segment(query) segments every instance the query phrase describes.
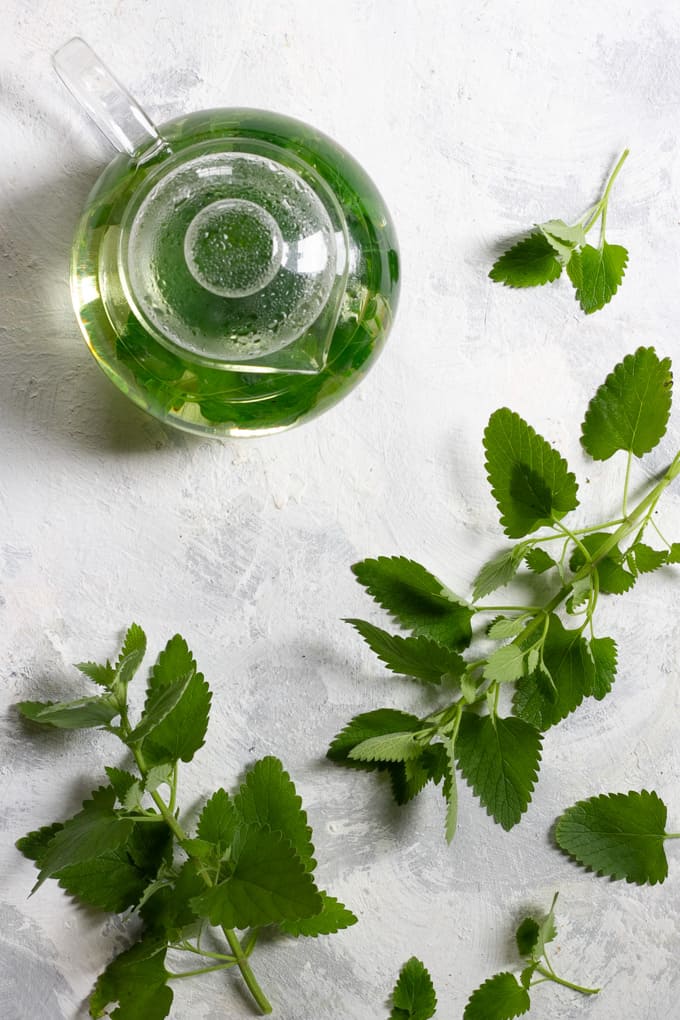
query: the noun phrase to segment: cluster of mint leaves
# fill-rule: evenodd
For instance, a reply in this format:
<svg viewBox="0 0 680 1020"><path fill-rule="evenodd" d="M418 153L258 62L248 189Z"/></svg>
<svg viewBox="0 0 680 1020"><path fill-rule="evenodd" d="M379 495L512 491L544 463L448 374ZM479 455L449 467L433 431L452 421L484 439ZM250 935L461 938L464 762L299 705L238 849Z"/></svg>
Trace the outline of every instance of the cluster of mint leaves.
<svg viewBox="0 0 680 1020"><path fill-rule="evenodd" d="M443 704L423 717L387 706L358 715L334 738L327 756L344 766L387 773L396 802L407 803L431 781L441 785L447 803L446 836L452 840L457 822L456 769L460 771L489 814L506 830L518 823L529 804L539 770L543 733L579 707L585 698L603 699L611 689L618 669L616 640L595 632L596 607L602 593L619 595L629 590L643 574L680 561L680 543L666 541L652 517L665 488L680 474L680 450L663 475L631 509L628 499L633 458L641 458L657 445L666 432L672 397L671 362L643 346L614 367L589 404L581 429L581 446L596 461L605 461L621 451L626 456L620 513L612 520L570 529L563 518L578 506L578 486L563 456L518 415L505 407L492 414L484 434L487 475L506 535L517 542L478 571L471 601L459 597L420 564L398 556L364 560L351 568L368 593L407 633L394 634L364 620L348 620L389 670L441 691ZM525 565L531 573L555 579L549 594L529 604L487 604L479 600L510 583ZM512 689L512 715L500 714L501 689ZM472 621L489 620L483 635L473 634ZM645 541L649 530L655 533L655 546ZM473 645L467 658L461 653ZM498 647L488 650L489 639Z"/></svg>
<svg viewBox="0 0 680 1020"><path fill-rule="evenodd" d="M554 912L558 894L555 894L548 914L539 920L531 916L525 917L516 930L515 939L519 954L525 962L519 977L508 971L501 972L488 979L471 994L464 1011L463 1020L511 1020L526 1013L531 1008L531 988L550 981L585 995L597 994L599 989L587 988L558 976L547 954L547 945L557 937L557 931ZM429 973L423 964L414 957L404 965L392 994L392 1010L389 1020L430 1020L436 1012L436 993Z"/></svg>
<svg viewBox="0 0 680 1020"><path fill-rule="evenodd" d="M116 663L82 663L77 668L103 690L99 695L60 703L24 701L17 706L26 720L63 729L101 728L117 737L128 750L135 772L114 765L106 768L108 783L95 789L73 818L47 825L19 839L17 847L40 871L34 890L53 877L65 891L87 906L118 913L130 910L143 922L141 938L111 962L98 980L89 1001L91 1017L110 1015L117 1020L162 1020L169 1015L173 998L170 982L203 973L237 967L262 1014L272 1009L252 970L249 960L263 927L296 937L330 934L356 923L356 916L340 902L317 887L312 832L294 785L278 758L266 757L252 765L234 796L220 787L207 799L192 835L183 827L177 805L179 762L190 762L205 741L212 695L183 637L172 637L150 670L142 716L133 724L128 711L128 689L146 653L146 636L135 623L128 630ZM192 968L168 970L169 961L194 960Z"/></svg>
<svg viewBox="0 0 680 1020"><path fill-rule="evenodd" d="M561 219L554 219L538 225L537 229L514 245L497 259L489 274L491 279L514 288L523 288L543 285L558 280L564 269L576 292L576 298L585 314L590 314L604 307L617 291L622 281L628 260L628 253L625 247L607 242L605 234L609 199L613 183L629 153L626 148L616 165L599 200L576 223L570 224ZM600 221L600 239L597 248L587 242L587 234Z"/></svg>

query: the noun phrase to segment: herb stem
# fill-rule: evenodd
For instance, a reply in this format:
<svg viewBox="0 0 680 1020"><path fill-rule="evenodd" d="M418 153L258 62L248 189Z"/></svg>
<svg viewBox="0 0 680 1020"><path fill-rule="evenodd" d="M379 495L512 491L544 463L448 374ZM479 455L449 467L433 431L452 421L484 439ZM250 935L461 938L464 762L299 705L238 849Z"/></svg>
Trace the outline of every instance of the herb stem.
<svg viewBox="0 0 680 1020"><path fill-rule="evenodd" d="M260 987L251 969L246 955L234 931L223 927L223 931L235 958L245 982L263 1014L270 1014L272 1011L272 1007Z"/></svg>
<svg viewBox="0 0 680 1020"><path fill-rule="evenodd" d="M236 965L236 960L231 963L225 963L186 971L179 973L167 972L167 980L176 980L209 973L215 971L229 969Z"/></svg>
<svg viewBox="0 0 680 1020"><path fill-rule="evenodd" d="M615 180L629 154L629 149L626 147L610 176L601 199L602 210L601 229L601 247L604 242L608 202L610 193Z"/></svg>
<svg viewBox="0 0 680 1020"><path fill-rule="evenodd" d="M545 978L570 989L581 993L585 995L590 995L599 994L600 988L587 988L571 982L558 976L553 972L551 972L539 964L536 969Z"/></svg>
<svg viewBox="0 0 680 1020"><path fill-rule="evenodd" d="M624 483L622 503L622 515L624 519L627 517L627 505L629 485L632 460L632 451L628 451Z"/></svg>

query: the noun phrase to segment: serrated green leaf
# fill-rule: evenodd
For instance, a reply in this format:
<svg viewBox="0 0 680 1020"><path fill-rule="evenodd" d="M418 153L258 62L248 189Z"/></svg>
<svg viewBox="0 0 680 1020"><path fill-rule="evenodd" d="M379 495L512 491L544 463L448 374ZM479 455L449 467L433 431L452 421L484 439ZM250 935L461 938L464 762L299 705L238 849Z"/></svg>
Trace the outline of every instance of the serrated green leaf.
<svg viewBox="0 0 680 1020"><path fill-rule="evenodd" d="M234 805L238 814L247 824L253 824L279 832L291 843L300 859L309 871L313 871L316 865L314 858L314 848L311 841L312 831L307 821L307 816L294 784L278 758L269 756L258 761L249 771L234 800Z"/></svg>
<svg viewBox="0 0 680 1020"><path fill-rule="evenodd" d="M579 802L564 812L557 822L556 839L559 847L581 864L601 875L638 884L663 882L667 876L668 868L664 847L665 829L667 814L666 806L656 793L643 790L639 792L604 794Z"/></svg>
<svg viewBox="0 0 680 1020"><path fill-rule="evenodd" d="M446 769L446 753L442 743L434 743L424 748L418 758L409 759L404 762L390 763L386 765L386 769L389 774L394 798L397 803L401 805L406 804L418 794L428 782L433 781L437 786L444 777Z"/></svg>
<svg viewBox="0 0 680 1020"><path fill-rule="evenodd" d="M373 769L377 767L375 763L360 762L350 758L350 753L354 747L371 738L396 732L413 732L422 727L421 721L417 716L393 709L383 708L360 714L354 717L347 725L333 740L327 753L328 758L338 763L355 767Z"/></svg>
<svg viewBox="0 0 680 1020"><path fill-rule="evenodd" d="M534 573L541 574L557 566L556 561L543 549L539 547L534 547L527 552L525 556L525 561L530 570Z"/></svg>
<svg viewBox="0 0 680 1020"><path fill-rule="evenodd" d="M92 799L83 803L83 810L64 823L51 841L42 859L35 890L48 878L65 868L96 858L117 848L128 841L133 829L133 820L118 817L114 812L115 794L111 787L102 787L92 793Z"/></svg>
<svg viewBox="0 0 680 1020"><path fill-rule="evenodd" d="M311 917L302 919L285 921L280 924L281 931L294 937L316 937L322 935L332 934L349 927L358 922L353 912L333 896L321 891L320 893L323 904L321 912Z"/></svg>
<svg viewBox="0 0 680 1020"><path fill-rule="evenodd" d="M104 666L93 662L82 662L74 665L80 672L98 685L108 689L111 688L115 679L115 671L108 660Z"/></svg>
<svg viewBox="0 0 680 1020"><path fill-rule="evenodd" d="M223 853L231 846L236 831L242 821L232 799L224 789L218 789L212 795L205 805L199 818L197 829L198 837L217 847L219 851Z"/></svg>
<svg viewBox="0 0 680 1020"><path fill-rule="evenodd" d="M185 640L179 635L175 635L167 644L151 672L148 688L149 697L162 689L170 686L187 676L191 677L178 703L143 742L142 747L145 758L149 766L182 760L188 763L204 743L210 711L211 694L202 674L196 672L196 664Z"/></svg>
<svg viewBox="0 0 680 1020"><path fill-rule="evenodd" d="M166 945L153 940L144 939L129 950L116 957L99 978L90 999L90 1015L94 1018L102 1018L110 1006L117 1004L117 1008L109 1014L113 1020L164 1020L169 1014L173 999L173 993L167 985L167 972L165 968Z"/></svg>
<svg viewBox="0 0 680 1020"><path fill-rule="evenodd" d="M437 1006L437 1000L435 990L429 972L421 961L415 957L411 957L402 968L397 982L392 993L392 1009L389 1020L429 1020L434 1016Z"/></svg>
<svg viewBox="0 0 680 1020"><path fill-rule="evenodd" d="M233 863L230 877L192 900L191 905L200 915L208 918L213 925L239 929L316 916L323 910L323 901L310 873L290 842L279 833L251 826L242 843L238 857Z"/></svg>
<svg viewBox="0 0 680 1020"><path fill-rule="evenodd" d="M502 972L485 981L471 996L465 1008L463 1020L511 1020L526 1013L530 1007L530 998L528 990L522 986L510 972Z"/></svg>
<svg viewBox="0 0 680 1020"><path fill-rule="evenodd" d="M143 713L140 722L129 734L128 739L129 744L136 744L141 742L160 726L173 709L175 709L183 697L192 678L192 673L171 683L150 689L146 699Z"/></svg>
<svg viewBox="0 0 680 1020"><path fill-rule="evenodd" d="M553 219L541 224L539 228L549 241L558 241L564 246L571 248L575 246L580 246L586 243L586 237L582 223L568 225L564 220L558 219Z"/></svg>
<svg viewBox="0 0 680 1020"><path fill-rule="evenodd" d="M668 557L668 564L676 564L680 563L680 543L672 543L669 550Z"/></svg>
<svg viewBox="0 0 680 1020"><path fill-rule="evenodd" d="M596 569L597 571L600 591L607 594L622 594L629 590L635 583L635 576L622 566L623 555L617 545L613 548L603 557L599 557L599 551L611 536L609 532L598 532L581 537L581 544L592 558L598 560ZM585 563L585 557L581 548L577 547L573 552L570 558L569 565L572 571L578 571Z"/></svg>
<svg viewBox="0 0 680 1020"><path fill-rule="evenodd" d="M519 543L509 550L488 562L482 567L475 579L473 590L473 601L476 601L494 591L507 585L515 577L527 547L525 543Z"/></svg>
<svg viewBox="0 0 680 1020"><path fill-rule="evenodd" d="M366 762L404 762L410 759L419 757L422 746L419 742L416 734L411 732L397 732L391 734L372 737L355 746L349 753L350 759Z"/></svg>
<svg viewBox="0 0 680 1020"><path fill-rule="evenodd" d="M380 557L362 561L353 565L352 570L360 583L365 587L369 595L398 622L412 631L414 635L430 638L437 642L459 650L468 646L471 639L471 624L472 610L461 600L456 599L436 577L416 562L403 557Z"/></svg>
<svg viewBox="0 0 680 1020"><path fill-rule="evenodd" d="M523 630L526 625L527 621L525 617L508 618L500 617L492 623L487 632L489 638L493 640L501 640L517 636Z"/></svg>
<svg viewBox="0 0 680 1020"><path fill-rule="evenodd" d="M65 702L44 702L24 701L17 704L17 708L25 718L37 723L63 729L95 728L108 725L120 710L108 700L106 696L83 698Z"/></svg>
<svg viewBox="0 0 680 1020"><path fill-rule="evenodd" d="M587 604L590 598L592 590L592 582L590 577L585 577L573 582L571 590L571 594L568 598L565 607L567 612L571 614L577 613L581 607Z"/></svg>
<svg viewBox="0 0 680 1020"><path fill-rule="evenodd" d="M576 481L563 458L517 414L506 408L502 408L492 413L484 434L484 444L488 479L501 516L501 522L507 535L512 538L520 538L561 517L578 506Z"/></svg>
<svg viewBox="0 0 680 1020"><path fill-rule="evenodd" d="M128 810L140 804L143 793L143 785L140 779L128 772L114 767L106 766L105 770L111 786L122 806Z"/></svg>
<svg viewBox="0 0 680 1020"><path fill-rule="evenodd" d="M585 244L580 251L575 251L568 265L568 273L576 291L576 297L585 313L590 314L604 307L616 293L623 279L628 259L627 249L622 246L610 244L605 240L600 248Z"/></svg>
<svg viewBox="0 0 680 1020"><path fill-rule="evenodd" d="M537 777L541 756L541 735L535 727L521 719L484 716L480 717L468 712L463 713L456 743L456 759L464 777L490 815L507 831L519 822L529 803Z"/></svg>
<svg viewBox="0 0 680 1020"><path fill-rule="evenodd" d="M558 278L562 271L562 265L556 256L553 245L540 231L536 231L518 242L498 258L489 273L489 277L493 280L514 288L538 286L551 282Z"/></svg>
<svg viewBox="0 0 680 1020"><path fill-rule="evenodd" d="M672 383L671 362L669 358L659 359L653 347L640 347L617 365L598 389L590 403L582 427L581 443L594 460L606 460L620 450L630 452L639 458L653 449L665 434L672 401Z"/></svg>
<svg viewBox="0 0 680 1020"><path fill-rule="evenodd" d="M195 924L199 916L191 906L192 900L205 892L205 883L198 873L196 862L187 860L176 875L172 877L145 900L140 910L141 915L148 930L154 934L161 935L170 942L179 940L183 932Z"/></svg>
<svg viewBox="0 0 680 1020"><path fill-rule="evenodd" d="M16 847L26 858L32 861L40 868L49 844L54 837L63 827L63 823L55 822L28 833L16 841Z"/></svg>
<svg viewBox="0 0 680 1020"><path fill-rule="evenodd" d="M116 681L124 686L132 680L144 657L146 650L146 635L139 625L133 623L127 630L121 651L115 666Z"/></svg>
<svg viewBox="0 0 680 1020"><path fill-rule="evenodd" d="M403 637L391 634L365 621L354 619L348 619L344 622L350 623L364 639L371 649L386 666L392 671L427 683L438 684L445 678L459 678L465 668L465 661L458 653L426 637Z"/></svg>
<svg viewBox="0 0 680 1020"><path fill-rule="evenodd" d="M446 769L443 790L447 805L445 825L445 835L448 845L452 842L457 828L458 812L458 801L457 778L455 766L455 747L456 739L453 735L447 739L445 744L446 760Z"/></svg>
<svg viewBox="0 0 680 1020"><path fill-rule="evenodd" d="M588 645L594 665L594 673L592 685L592 696L597 700L601 700L610 692L616 676L617 664L617 646L614 639L607 637L591 638Z"/></svg>
<svg viewBox="0 0 680 1020"><path fill-rule="evenodd" d="M524 674L526 654L522 648L514 644L509 644L497 649L489 656L483 670L484 677L491 682L504 683L516 682Z"/></svg>
<svg viewBox="0 0 680 1020"><path fill-rule="evenodd" d="M666 563L668 559L668 551L656 549L639 541L629 549L629 554L633 555L636 568L641 573L645 573L652 572L658 569Z"/></svg>
<svg viewBox="0 0 680 1020"><path fill-rule="evenodd" d="M520 978L520 982L524 988L529 989L535 972L538 965L535 963L531 963L521 971Z"/></svg>
<svg viewBox="0 0 680 1020"><path fill-rule="evenodd" d="M579 630L565 628L558 617L552 614L550 619L543 649L543 661L549 678L548 682L536 671L518 681L513 701L514 714L542 730L548 729L577 708L585 697L593 693L595 674L595 667L586 642Z"/></svg>

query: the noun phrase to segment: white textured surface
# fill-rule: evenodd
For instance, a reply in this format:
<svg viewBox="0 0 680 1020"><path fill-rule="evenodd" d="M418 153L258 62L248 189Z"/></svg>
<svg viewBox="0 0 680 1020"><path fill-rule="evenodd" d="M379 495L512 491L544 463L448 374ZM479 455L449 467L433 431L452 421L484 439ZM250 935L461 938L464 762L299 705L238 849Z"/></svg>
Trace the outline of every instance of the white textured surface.
<svg viewBox="0 0 680 1020"><path fill-rule="evenodd" d="M315 830L321 881L360 913L360 925L328 940L269 943L253 959L281 1020L380 1020L400 964L414 952L429 965L440 995L440 1017L460 1017L469 991L496 970L515 966L512 925L527 907L546 908L555 887L562 891L557 957L563 972L604 988L593 1001L553 987L536 990L536 1017L641 1020L680 1016L680 862L673 843L667 884L642 890L598 880L569 865L549 844L549 828L561 807L602 790L655 787L669 804L672 828L680 828L678 573L646 578L624 601L609 600L601 613L620 646L621 672L611 699L585 708L547 736L541 780L524 823L506 835L464 790L455 845L444 846L441 795L431 789L405 811L391 807L381 783L325 764L327 741L353 713L384 703L413 704L411 689L387 677L340 618L369 611L348 565L364 555L400 553L419 559L464 594L481 560L499 547L500 534L482 468L480 435L490 410L508 403L563 449L582 482L582 502L609 513L618 465L585 466L576 430L587 401L613 363L642 342L678 358L680 15L674 2L419 1L164 2L5 1L0 47L0 408L0 661L2 665L0 1011L3 1020L82 1019L93 978L123 941L122 925L75 908L51 882L27 902L34 871L12 847L17 835L75 809L111 746L105 737L26 734L10 705L24 697L67 696L78 684L71 662L113 653L124 626L135 618L147 628L153 652L177 629L186 635L216 695L208 741L181 786L187 805L216 785L230 784L253 757L276 752L296 778ZM77 213L109 152L53 77L49 52L74 33L85 36L156 119L211 105L248 105L279 110L314 123L350 149L379 183L396 220L403 253L404 285L398 322L383 357L360 388L323 418L280 437L218 444L171 433L133 408L102 376L79 337L67 294L68 251ZM548 216L577 216L595 198L613 160L626 144L633 150L613 194L609 237L630 247L630 266L623 288L606 311L584 318L564 281L548 290L513 294L485 279L498 240ZM186 1020L252 1016L235 982L220 975L177 986L174 1016ZM680 493L675 486L658 518L679 539ZM660 467L678 445L680 411L650 470Z"/></svg>

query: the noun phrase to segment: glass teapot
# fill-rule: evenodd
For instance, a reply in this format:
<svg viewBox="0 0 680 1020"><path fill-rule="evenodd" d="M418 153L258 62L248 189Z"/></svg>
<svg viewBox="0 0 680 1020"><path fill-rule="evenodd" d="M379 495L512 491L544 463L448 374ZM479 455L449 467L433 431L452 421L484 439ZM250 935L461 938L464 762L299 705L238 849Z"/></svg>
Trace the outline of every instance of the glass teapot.
<svg viewBox="0 0 680 1020"><path fill-rule="evenodd" d="M54 54L55 70L119 152L99 178L90 194L74 243L71 271L72 301L89 348L109 378L139 406L169 425L205 435L259 435L288 428L333 405L358 382L382 348L394 315L398 294L399 260L394 228L379 192L359 165L329 138L301 122L273 113L247 109L213 109L175 118L156 128L85 42L76 37Z"/></svg>

